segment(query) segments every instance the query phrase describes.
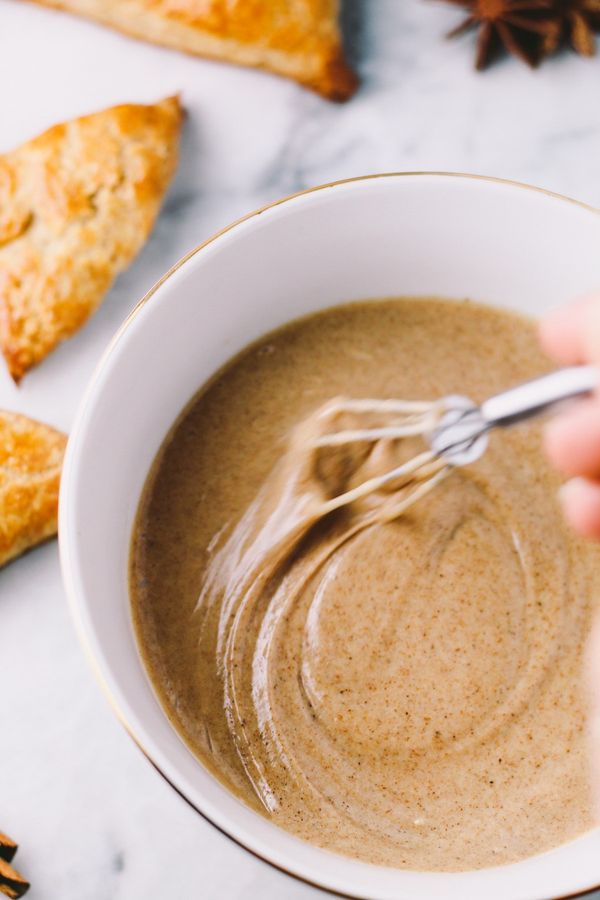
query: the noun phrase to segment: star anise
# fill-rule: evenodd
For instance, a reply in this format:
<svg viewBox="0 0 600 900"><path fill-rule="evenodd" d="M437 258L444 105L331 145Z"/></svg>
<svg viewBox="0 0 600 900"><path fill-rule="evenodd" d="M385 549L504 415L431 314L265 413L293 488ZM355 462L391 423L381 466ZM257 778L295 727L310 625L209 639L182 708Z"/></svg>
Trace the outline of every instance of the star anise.
<svg viewBox="0 0 600 900"><path fill-rule="evenodd" d="M563 35L577 53L586 56L593 56L596 51L594 33L600 32L600 0L553 0L563 28Z"/></svg>
<svg viewBox="0 0 600 900"><path fill-rule="evenodd" d="M521 59L531 66L536 66L544 56L554 51L560 43L562 29L561 18L557 13L552 0L446 0L469 11L468 16L448 37L454 37L474 29L478 29L477 49L475 65L478 70L484 69L502 48ZM600 0L576 0L581 3L596 3ZM569 0L559 0L566 4Z"/></svg>

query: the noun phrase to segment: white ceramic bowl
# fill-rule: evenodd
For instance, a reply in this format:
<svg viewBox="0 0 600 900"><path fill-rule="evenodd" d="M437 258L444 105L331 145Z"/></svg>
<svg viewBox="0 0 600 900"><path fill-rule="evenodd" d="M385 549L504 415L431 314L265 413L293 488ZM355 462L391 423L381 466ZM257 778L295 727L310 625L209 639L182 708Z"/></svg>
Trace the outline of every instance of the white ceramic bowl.
<svg viewBox="0 0 600 900"><path fill-rule="evenodd" d="M201 766L175 733L154 696L138 654L130 615L127 572L131 527L148 469L175 417L201 385L231 356L263 333L295 317L342 301L407 294L472 298L536 314L579 293L600 287L600 214L585 206L538 190L496 180L444 174L397 174L342 182L300 194L246 217L189 254L148 293L116 336L90 384L67 450L60 502L60 537L63 571L73 611L82 640L117 715L154 765L194 808L240 844L284 871L341 894L377 900L482 900L539 900L567 896L600 885L600 829L552 851L513 865L466 873L446 874L385 869L342 858L301 842L242 805Z"/></svg>

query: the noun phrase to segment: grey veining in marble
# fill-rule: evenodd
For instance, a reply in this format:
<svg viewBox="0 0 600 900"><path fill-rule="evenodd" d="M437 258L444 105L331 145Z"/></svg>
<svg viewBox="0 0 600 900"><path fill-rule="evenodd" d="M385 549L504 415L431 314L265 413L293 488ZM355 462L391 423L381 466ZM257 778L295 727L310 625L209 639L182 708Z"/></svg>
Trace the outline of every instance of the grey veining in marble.
<svg viewBox="0 0 600 900"><path fill-rule="evenodd" d="M138 299L183 253L235 218L281 195L334 179L385 170L451 170L489 174L530 182L600 205L600 58L587 61L566 53L534 73L509 60L478 76L472 69L473 45L471 36L450 43L442 38L461 13L434 0L346 0L344 22L363 83L359 94L348 105L334 106L286 81L263 74L194 59L140 43L79 20L17 0L0 0L0 151L10 148L56 121L123 101L150 101L179 90L189 111L180 169L152 238L129 270L119 280L90 324L16 389L0 368L0 406L18 409L68 429L87 380L110 337ZM50 543L0 572L0 825L23 843L16 860L32 881L31 900L142 900L160 898L219 900L306 898L319 893L288 879L245 854L190 811L148 765L114 719L91 674L70 623L60 579L56 544Z"/></svg>

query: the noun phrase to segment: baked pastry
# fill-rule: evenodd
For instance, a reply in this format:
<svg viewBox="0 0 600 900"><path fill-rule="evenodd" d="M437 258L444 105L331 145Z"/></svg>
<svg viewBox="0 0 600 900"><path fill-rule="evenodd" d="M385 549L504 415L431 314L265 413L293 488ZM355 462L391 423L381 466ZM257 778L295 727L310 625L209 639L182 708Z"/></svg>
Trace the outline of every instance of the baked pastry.
<svg viewBox="0 0 600 900"><path fill-rule="evenodd" d="M129 264L149 235L176 164L182 113L178 98L169 98L153 106L133 105L118 106L56 126L0 158L0 347L16 382L58 344L82 326L101 301L117 274Z"/></svg>
<svg viewBox="0 0 600 900"><path fill-rule="evenodd" d="M345 60L338 21L339 0L36 0L43 4L83 15L136 37L193 54L244 65L262 68L296 80L330 99L340 101L348 99L356 90L357 78Z"/></svg>
<svg viewBox="0 0 600 900"><path fill-rule="evenodd" d="M62 462L67 439L65 435L48 426L17 413L0 411L0 566L37 544L55 535L57 530L58 494Z"/></svg>

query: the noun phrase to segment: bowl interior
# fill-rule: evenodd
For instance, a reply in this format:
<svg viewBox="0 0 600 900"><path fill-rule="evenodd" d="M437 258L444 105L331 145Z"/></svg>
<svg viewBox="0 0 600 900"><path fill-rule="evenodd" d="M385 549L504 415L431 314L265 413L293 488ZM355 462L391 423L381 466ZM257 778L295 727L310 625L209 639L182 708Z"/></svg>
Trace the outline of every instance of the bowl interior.
<svg viewBox="0 0 600 900"><path fill-rule="evenodd" d="M451 875L390 870L346 860L300 842L245 807L204 770L175 733L154 697L137 651L130 618L127 577L130 536L137 505L150 464L179 411L219 366L259 335L295 317L339 302L404 294L467 297L535 315L575 295L600 286L600 215L585 207L539 191L493 180L443 175L392 175L337 184L292 198L245 219L190 255L143 301L112 344L91 383L70 442L64 469L60 514L61 552L66 583L80 633L115 709L154 764L195 807L243 845L282 868L318 884L349 895L373 898L533 898L562 896L600 884L600 830L550 852L511 866Z"/></svg>

